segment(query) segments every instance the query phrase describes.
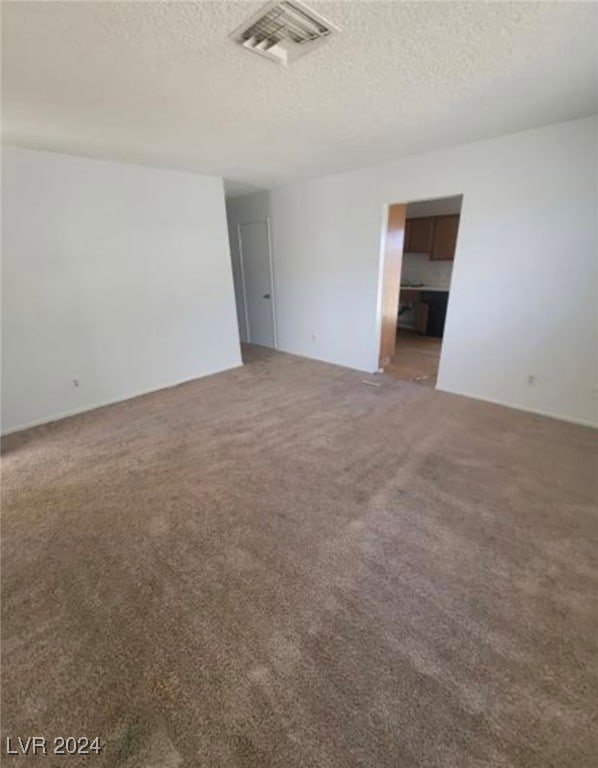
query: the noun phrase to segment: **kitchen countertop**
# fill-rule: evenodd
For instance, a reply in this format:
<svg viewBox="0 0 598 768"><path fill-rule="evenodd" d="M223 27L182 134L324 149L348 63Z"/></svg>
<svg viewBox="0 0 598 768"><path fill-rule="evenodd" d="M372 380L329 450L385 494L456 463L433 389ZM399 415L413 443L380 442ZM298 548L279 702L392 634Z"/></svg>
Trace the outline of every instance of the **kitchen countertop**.
<svg viewBox="0 0 598 768"><path fill-rule="evenodd" d="M405 285L401 285L400 290L425 291L449 292L450 288L448 287L435 286L425 285L417 286Z"/></svg>

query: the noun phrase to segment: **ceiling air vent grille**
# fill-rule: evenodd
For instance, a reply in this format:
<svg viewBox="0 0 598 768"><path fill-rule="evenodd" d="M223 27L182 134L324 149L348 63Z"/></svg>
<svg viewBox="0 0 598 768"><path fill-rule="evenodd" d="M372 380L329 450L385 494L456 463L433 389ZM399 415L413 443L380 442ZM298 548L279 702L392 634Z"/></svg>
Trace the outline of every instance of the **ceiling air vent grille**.
<svg viewBox="0 0 598 768"><path fill-rule="evenodd" d="M282 65L287 65L325 42L338 28L307 6L297 0L281 0L283 1L269 3L229 37L245 48Z"/></svg>

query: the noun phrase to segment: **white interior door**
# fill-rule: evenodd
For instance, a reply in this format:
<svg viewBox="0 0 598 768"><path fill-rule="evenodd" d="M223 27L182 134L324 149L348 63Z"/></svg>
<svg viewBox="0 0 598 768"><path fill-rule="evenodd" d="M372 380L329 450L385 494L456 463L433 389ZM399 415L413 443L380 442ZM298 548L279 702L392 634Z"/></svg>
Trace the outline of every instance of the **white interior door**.
<svg viewBox="0 0 598 768"><path fill-rule="evenodd" d="M265 219L241 224L238 228L246 314L248 340L252 343L269 347L276 347L275 337L273 288L271 266L269 222Z"/></svg>

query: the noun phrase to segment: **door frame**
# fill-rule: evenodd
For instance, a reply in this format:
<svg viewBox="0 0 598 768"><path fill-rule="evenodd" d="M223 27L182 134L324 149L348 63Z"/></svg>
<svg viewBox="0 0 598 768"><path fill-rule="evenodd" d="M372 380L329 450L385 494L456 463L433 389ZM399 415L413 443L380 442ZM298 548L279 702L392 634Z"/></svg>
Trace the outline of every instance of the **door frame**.
<svg viewBox="0 0 598 768"><path fill-rule="evenodd" d="M388 365L396 347L396 335L403 251L405 232L407 203L388 203L383 207L384 215L380 254L379 273L378 320L377 369L382 370Z"/></svg>
<svg viewBox="0 0 598 768"><path fill-rule="evenodd" d="M392 272L390 276L386 270L388 257L387 244L390 211L393 206L404 205L406 210L408 205L421 202L435 202L451 198L460 198L458 231L451 277L448 289L449 294L445 322L445 329L441 343L437 380L433 388L438 390L438 382L443 365L445 350L446 329L451 327L449 321L452 315L451 307L454 303L454 292L453 288L455 279L454 270L459 252L459 247L463 230L466 193L462 192L448 192L442 195L436 194L430 197L419 196L413 199L409 198L400 202L388 202L383 204L382 209L381 236L380 242L377 305L376 342L378 372L383 372L384 368L381 364L382 350L382 336L384 328L384 291L389 288L389 284L393 279ZM397 300L400 295L400 285L403 267L403 246L398 264L399 271ZM404 247L405 226L403 232L403 245ZM438 215L454 215L448 213Z"/></svg>
<svg viewBox="0 0 598 768"><path fill-rule="evenodd" d="M272 322L274 349L278 349L278 337L276 317L276 304L274 288L274 266L272 248L271 223L270 217L242 221L237 224L237 237L239 256L239 260L241 275L241 282L247 337L247 342L252 344L246 291L245 270L241 231L241 227L248 224L264 222L267 228L268 254L268 259L270 283L270 301Z"/></svg>

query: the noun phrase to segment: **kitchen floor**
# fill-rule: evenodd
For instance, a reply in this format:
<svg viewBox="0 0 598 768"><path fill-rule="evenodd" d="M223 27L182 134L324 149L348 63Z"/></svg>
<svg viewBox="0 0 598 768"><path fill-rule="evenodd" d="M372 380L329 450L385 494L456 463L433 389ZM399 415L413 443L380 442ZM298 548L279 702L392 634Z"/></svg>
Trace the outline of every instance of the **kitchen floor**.
<svg viewBox="0 0 598 768"><path fill-rule="evenodd" d="M401 329L397 333L397 339L396 350L389 365L384 369L385 373L389 374L399 379L412 381L425 386L434 387L437 379L442 339L434 337L420 335L415 332Z"/></svg>

